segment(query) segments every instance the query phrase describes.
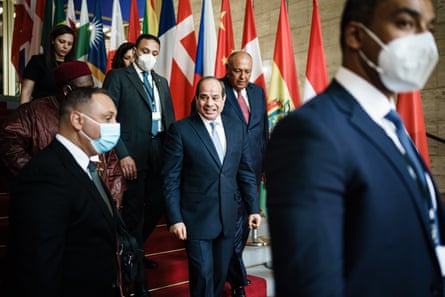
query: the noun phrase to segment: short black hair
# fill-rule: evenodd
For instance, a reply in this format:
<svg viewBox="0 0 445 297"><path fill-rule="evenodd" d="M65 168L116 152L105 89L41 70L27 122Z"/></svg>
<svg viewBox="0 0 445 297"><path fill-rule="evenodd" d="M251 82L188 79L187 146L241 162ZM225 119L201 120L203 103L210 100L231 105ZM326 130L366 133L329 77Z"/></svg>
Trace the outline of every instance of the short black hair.
<svg viewBox="0 0 445 297"><path fill-rule="evenodd" d="M347 0L347 1L344 7L342 16L341 20L340 33L340 43L343 50L345 46L344 32L347 25L352 21L356 21L362 23L367 26L370 24L373 19L376 6L384 0Z"/></svg>
<svg viewBox="0 0 445 297"><path fill-rule="evenodd" d="M135 46L137 49L140 43L143 39L153 40L158 43L159 47L161 46L159 38L154 35L150 34L141 34L137 39L135 45Z"/></svg>
<svg viewBox="0 0 445 297"><path fill-rule="evenodd" d="M92 100L92 96L95 94L102 94L109 95L106 89L93 87L80 87L72 90L64 100L61 100L59 114L59 119L62 120L62 118L69 115L74 110L80 109L83 106L89 104Z"/></svg>
<svg viewBox="0 0 445 297"><path fill-rule="evenodd" d="M195 94L195 98L198 98L200 90L201 85L204 81L213 79L214 80L218 82L221 86L221 94L223 98L226 95L225 90L224 83L219 79L213 76L205 76L201 78L197 84Z"/></svg>

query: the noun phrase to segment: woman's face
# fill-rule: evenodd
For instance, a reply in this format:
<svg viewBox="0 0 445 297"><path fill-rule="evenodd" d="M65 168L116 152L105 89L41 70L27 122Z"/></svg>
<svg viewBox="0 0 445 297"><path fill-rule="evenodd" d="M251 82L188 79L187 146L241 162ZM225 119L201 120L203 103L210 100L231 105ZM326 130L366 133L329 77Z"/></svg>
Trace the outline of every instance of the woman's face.
<svg viewBox="0 0 445 297"><path fill-rule="evenodd" d="M133 49L128 49L122 58L125 65L126 68L134 62L134 55L133 57L134 52Z"/></svg>
<svg viewBox="0 0 445 297"><path fill-rule="evenodd" d="M55 49L56 60L64 60L64 59L71 51L73 47L74 37L72 34L66 33L56 37L53 41L54 51Z"/></svg>

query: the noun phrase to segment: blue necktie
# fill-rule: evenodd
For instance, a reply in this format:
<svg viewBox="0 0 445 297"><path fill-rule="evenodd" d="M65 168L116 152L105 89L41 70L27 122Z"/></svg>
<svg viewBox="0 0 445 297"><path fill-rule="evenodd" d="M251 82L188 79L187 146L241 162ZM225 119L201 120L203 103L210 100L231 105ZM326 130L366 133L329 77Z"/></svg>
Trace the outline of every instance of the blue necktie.
<svg viewBox="0 0 445 297"><path fill-rule="evenodd" d="M157 111L156 104L153 91L153 88L148 79L148 73L144 71L142 72L143 76L143 79L144 85L147 91L152 110L152 114L153 113ZM156 120L152 120L152 128L151 132L153 136L156 136L158 132L159 128L159 121L157 118Z"/></svg>
<svg viewBox="0 0 445 297"><path fill-rule="evenodd" d="M401 143L405 150L405 156L409 164L414 170L419 186L426 200L427 216L429 219L430 229L433 241L436 245L440 245L439 226L437 218L437 214L432 204L432 199L429 192L428 187L426 179L426 173L422 166L422 162L416 148L415 147L408 135L401 119L397 112L392 110L384 117L389 120L395 125L396 129L396 133Z"/></svg>
<svg viewBox="0 0 445 297"><path fill-rule="evenodd" d="M213 121L209 123L212 129L212 139L218 155L219 159L222 165L224 158L224 153L222 145L217 132L216 127L217 123Z"/></svg>
<svg viewBox="0 0 445 297"><path fill-rule="evenodd" d="M113 215L111 204L104 188L103 187L102 183L96 169L96 166L91 162L89 162L88 167L90 174L95 185L97 190L107 206L107 207L112 215Z"/></svg>

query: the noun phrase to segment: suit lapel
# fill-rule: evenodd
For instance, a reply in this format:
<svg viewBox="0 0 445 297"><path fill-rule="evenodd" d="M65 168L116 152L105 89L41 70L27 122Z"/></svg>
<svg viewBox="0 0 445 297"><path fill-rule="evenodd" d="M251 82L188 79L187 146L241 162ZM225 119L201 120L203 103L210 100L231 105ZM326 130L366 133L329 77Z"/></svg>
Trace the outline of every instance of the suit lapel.
<svg viewBox="0 0 445 297"><path fill-rule="evenodd" d="M378 126L365 112L351 95L347 92L338 84L334 82L330 88L333 95L337 98L336 102L340 108L350 114L349 118L353 128L355 128L362 135L384 155L388 163L391 164L403 182L409 190L411 199L416 207L418 214L426 229L429 230L424 204L425 202L419 188L407 170L406 163L398 149L392 141L386 134L383 129Z"/></svg>
<svg viewBox="0 0 445 297"><path fill-rule="evenodd" d="M151 105L149 101L148 95L140 78L139 75L132 65L126 68L127 76L128 79L140 95L140 96L150 110L151 112Z"/></svg>
<svg viewBox="0 0 445 297"><path fill-rule="evenodd" d="M219 159L216 149L210 136L205 125L198 114L199 113L195 113L190 119L191 119L191 124L193 128L203 144L206 149L212 157L212 158L220 168L222 165Z"/></svg>

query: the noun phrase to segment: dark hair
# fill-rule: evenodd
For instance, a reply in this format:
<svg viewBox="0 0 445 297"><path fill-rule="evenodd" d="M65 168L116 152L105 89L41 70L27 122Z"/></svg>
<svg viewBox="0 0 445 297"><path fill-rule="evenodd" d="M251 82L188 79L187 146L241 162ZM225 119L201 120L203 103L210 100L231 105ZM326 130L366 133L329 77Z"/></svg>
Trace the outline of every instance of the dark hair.
<svg viewBox="0 0 445 297"><path fill-rule="evenodd" d="M76 39L76 35L73 29L65 25L56 25L52 30L48 36L45 43L44 52L45 61L49 69L52 69L57 66L56 61L55 53L54 40L59 36L65 34L71 34L73 37L73 43L72 48L65 58L65 61L69 61L74 60L75 56Z"/></svg>
<svg viewBox="0 0 445 297"><path fill-rule="evenodd" d="M128 50L131 50L135 46L134 44L130 42L125 42L127 43L122 43L118 48L113 58L112 63L112 69L116 69L125 67L125 64L123 60L124 56Z"/></svg>
<svg viewBox="0 0 445 297"><path fill-rule="evenodd" d="M160 48L160 46L161 46L159 38L151 34L141 34L137 39L135 45L135 46L137 49L140 43L143 39L153 40L157 42Z"/></svg>
<svg viewBox="0 0 445 297"><path fill-rule="evenodd" d="M362 23L367 26L370 24L374 16L375 9L378 4L384 0L348 0L345 5L343 11L341 22L340 35L340 42L342 49L345 47L344 32L346 27L350 21L356 21Z"/></svg>
<svg viewBox="0 0 445 297"><path fill-rule="evenodd" d="M221 94L223 98L226 95L225 90L224 83L219 79L213 76L205 76L201 78L197 84L195 94L195 98L198 98L199 95L200 89L202 82L206 81L207 80L214 80L218 82L221 86Z"/></svg>
<svg viewBox="0 0 445 297"><path fill-rule="evenodd" d="M61 121L63 117L69 116L73 110L77 110L86 105L91 103L92 97L95 94L104 94L109 96L108 92L104 88L86 87L81 87L72 90L60 104L59 117Z"/></svg>

